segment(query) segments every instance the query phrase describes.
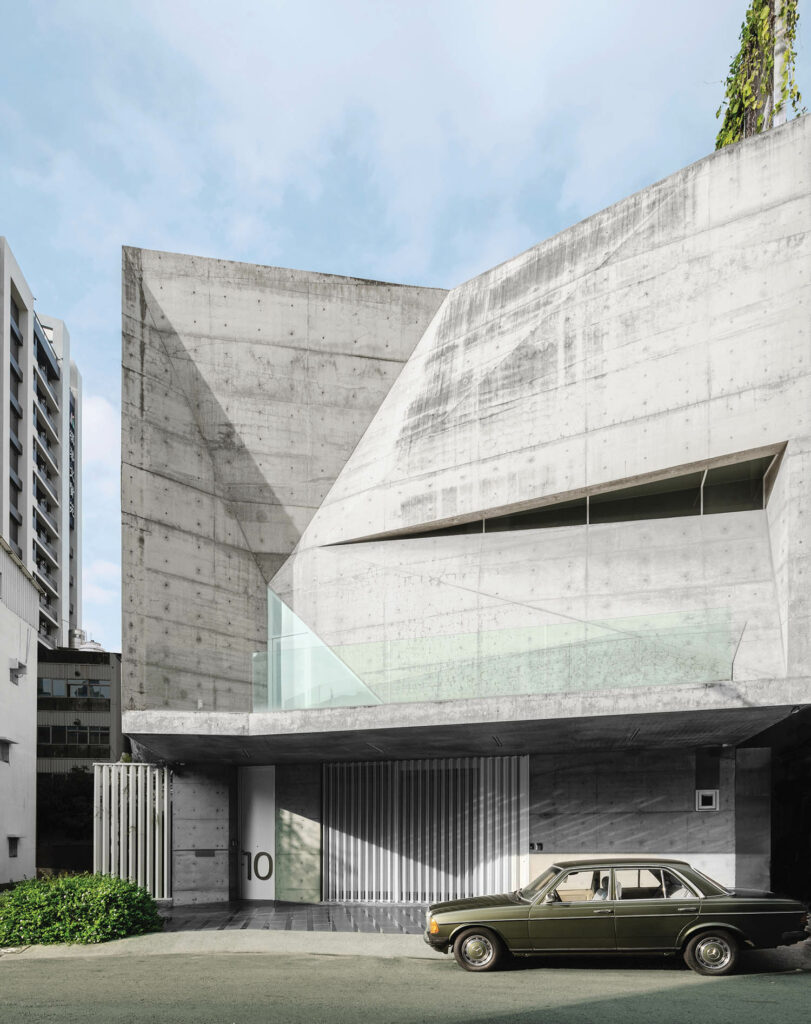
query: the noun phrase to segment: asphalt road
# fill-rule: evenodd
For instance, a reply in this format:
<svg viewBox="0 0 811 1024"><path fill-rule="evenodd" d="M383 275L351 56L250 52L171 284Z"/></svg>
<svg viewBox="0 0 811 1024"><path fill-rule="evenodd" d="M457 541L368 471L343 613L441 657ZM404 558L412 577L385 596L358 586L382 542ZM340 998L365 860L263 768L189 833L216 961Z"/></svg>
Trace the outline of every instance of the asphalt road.
<svg viewBox="0 0 811 1024"><path fill-rule="evenodd" d="M811 1004L811 971L784 968L753 953L740 974L720 979L703 978L670 961L520 961L510 969L491 974L472 975L460 970L449 957L432 960L303 954L218 953L28 960L11 956L0 959L0 1023L5 1024L186 1024L335 1024L369 1022L388 1024L479 1024L614 1024L704 1024L808 1024Z"/></svg>

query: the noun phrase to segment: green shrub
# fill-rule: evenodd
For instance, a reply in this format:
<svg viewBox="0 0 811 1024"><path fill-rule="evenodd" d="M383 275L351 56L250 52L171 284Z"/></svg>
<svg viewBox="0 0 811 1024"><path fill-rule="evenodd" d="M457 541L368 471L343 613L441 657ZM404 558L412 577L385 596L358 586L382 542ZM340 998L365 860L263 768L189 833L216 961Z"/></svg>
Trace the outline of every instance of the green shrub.
<svg viewBox="0 0 811 1024"><path fill-rule="evenodd" d="M127 880L95 874L83 874L71 876L25 881L0 894L0 946L61 943L97 943L162 930L163 924L153 898L146 890Z"/></svg>

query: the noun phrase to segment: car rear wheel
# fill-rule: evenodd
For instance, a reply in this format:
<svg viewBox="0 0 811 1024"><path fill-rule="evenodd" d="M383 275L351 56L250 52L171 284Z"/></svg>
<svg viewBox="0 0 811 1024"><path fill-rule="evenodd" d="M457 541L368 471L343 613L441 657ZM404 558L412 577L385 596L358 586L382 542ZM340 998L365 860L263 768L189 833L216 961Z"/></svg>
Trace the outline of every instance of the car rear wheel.
<svg viewBox="0 0 811 1024"><path fill-rule="evenodd" d="M728 932L722 929L714 929L696 935L688 943L684 953L685 962L692 970L700 974L710 976L721 976L731 973L736 967L739 957L739 945L735 938Z"/></svg>
<svg viewBox="0 0 811 1024"><path fill-rule="evenodd" d="M502 942L493 932L483 928L471 928L459 933L453 944L454 956L459 966L468 971L479 972L495 969L502 962L504 950Z"/></svg>

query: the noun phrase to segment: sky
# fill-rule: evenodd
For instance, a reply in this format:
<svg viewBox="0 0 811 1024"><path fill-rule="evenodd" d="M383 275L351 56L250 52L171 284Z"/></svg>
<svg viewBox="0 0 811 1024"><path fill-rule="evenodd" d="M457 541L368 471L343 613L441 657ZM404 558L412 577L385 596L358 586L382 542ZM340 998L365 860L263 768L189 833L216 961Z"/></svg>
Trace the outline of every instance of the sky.
<svg viewBox="0 0 811 1024"><path fill-rule="evenodd" d="M365 0L137 0L20 0L3 10L3 58L0 62L0 225L43 312L66 320L83 382L83 626L107 648L120 651L120 278L122 244L412 284L452 287L711 152L720 122L715 117L748 0L612 0L447 0L388 2ZM797 77L801 91L810 89L807 44L811 15L800 0Z"/></svg>

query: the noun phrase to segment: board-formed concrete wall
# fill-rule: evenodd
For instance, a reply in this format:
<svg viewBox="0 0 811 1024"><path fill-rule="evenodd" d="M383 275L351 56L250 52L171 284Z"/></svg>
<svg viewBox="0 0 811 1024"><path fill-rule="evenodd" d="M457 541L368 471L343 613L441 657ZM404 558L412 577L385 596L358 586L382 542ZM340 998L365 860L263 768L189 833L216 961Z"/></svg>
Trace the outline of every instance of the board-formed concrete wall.
<svg viewBox="0 0 811 1024"><path fill-rule="evenodd" d="M811 435L811 367L808 360L811 253L811 117L802 117L752 140L721 150L568 229L515 258L453 289L304 535L302 549L446 521L476 518L484 510L507 509L780 441L801 441Z"/></svg>
<svg viewBox="0 0 811 1024"><path fill-rule="evenodd" d="M804 117L750 142L718 152L451 291L272 587L317 636L329 644L383 701L633 686L673 682L762 680L763 703L791 704L797 691L774 680L811 676L811 625L807 581L811 572L811 364L808 359L811 292L811 119ZM776 484L766 511L420 539L418 532L563 500L784 447ZM674 649L691 624L719 635L701 674L687 645L682 658L635 651L658 622L671 623ZM628 644L584 643L602 628L628 634ZM714 625L726 621L726 642Z"/></svg>
<svg viewBox="0 0 811 1024"><path fill-rule="evenodd" d="M123 252L123 590L124 708L250 710L253 655L267 648L266 585L293 548L446 294L440 289L415 288L127 248Z"/></svg>

